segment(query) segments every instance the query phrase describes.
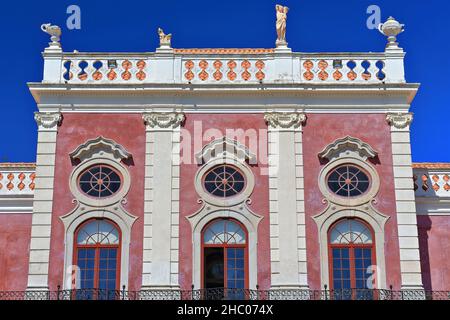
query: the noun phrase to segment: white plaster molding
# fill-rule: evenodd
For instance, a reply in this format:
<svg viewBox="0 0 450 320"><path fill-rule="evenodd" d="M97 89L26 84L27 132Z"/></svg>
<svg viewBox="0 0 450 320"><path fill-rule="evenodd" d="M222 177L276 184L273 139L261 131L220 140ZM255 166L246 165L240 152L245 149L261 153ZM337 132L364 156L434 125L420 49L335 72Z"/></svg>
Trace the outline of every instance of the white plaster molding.
<svg viewBox="0 0 450 320"><path fill-rule="evenodd" d="M60 123L62 119L62 117L61 113L39 112L35 112L34 118L40 130L43 129L56 129L56 128Z"/></svg>
<svg viewBox="0 0 450 320"><path fill-rule="evenodd" d="M336 204L348 206L349 207L358 206L369 202L377 196L380 186L380 178L375 168L369 163L354 155L350 154L349 156L340 157L326 164L319 173L318 180L319 189L328 201ZM352 164L363 169L369 176L370 180L370 185L368 191L359 196L349 198L343 197L337 195L329 189L326 178L331 171L340 166L347 164Z"/></svg>
<svg viewBox="0 0 450 320"><path fill-rule="evenodd" d="M301 127L306 120L306 115L303 113L299 113L293 112L295 113L281 112L267 112L264 117L269 126L275 129L295 129Z"/></svg>
<svg viewBox="0 0 450 320"><path fill-rule="evenodd" d="M119 227L122 235L121 242L121 251L120 256L121 260L120 277L120 288L124 285L128 287L128 278L130 262L129 259L129 255L131 239L131 234L132 226L137 218L129 213L120 205L119 206L115 205L107 207L98 208L85 205L81 203L77 202L76 207L69 213L61 217L60 218L64 225L65 230L64 279L63 289L71 289L71 275L70 271L73 264L73 258L74 240L74 235L77 228L86 221L95 218L106 218L116 223Z"/></svg>
<svg viewBox="0 0 450 320"><path fill-rule="evenodd" d="M185 115L183 113L173 112L169 112L165 113L161 112L153 112L151 113L144 113L143 118L144 122L148 129L173 129L178 127L182 124L185 119Z"/></svg>
<svg viewBox="0 0 450 320"><path fill-rule="evenodd" d="M253 192L255 184L255 179L253 173L249 167L245 162L241 162L239 158L228 154L225 157L221 156L212 159L198 170L195 177L194 184L195 188L201 199L210 204L223 208L237 205L249 200L250 197ZM245 188L239 193L230 197L223 198L212 195L204 189L203 180L204 175L214 167L223 164L235 165L243 173L245 180Z"/></svg>
<svg viewBox="0 0 450 320"><path fill-rule="evenodd" d="M326 147L318 154L320 158L327 159L331 161L344 155L348 156L351 154L358 156L363 160L367 160L369 158L373 158L377 156L378 152L373 149L370 145L360 140L360 139L349 136L342 138L338 139Z"/></svg>
<svg viewBox="0 0 450 320"><path fill-rule="evenodd" d="M215 140L204 146L201 151L196 154L195 156L198 164L206 163L211 160L219 157L230 158L234 157L241 162L249 161L250 164L256 164L257 158L255 154L251 153L247 147L239 143L235 140L230 139L224 136L224 137Z"/></svg>
<svg viewBox="0 0 450 320"><path fill-rule="evenodd" d="M316 224L319 232L320 254L321 280L321 288L325 285L330 286L329 254L328 249L328 233L330 228L336 221L347 218L359 218L369 224L375 233L375 239L376 262L378 267L377 282L377 289L387 289L386 276L385 253L385 225L390 217L378 212L373 206L371 202L358 207L350 208L329 203L326 209L319 214L312 217Z"/></svg>
<svg viewBox="0 0 450 320"><path fill-rule="evenodd" d="M73 151L69 154L72 159L78 159L83 162L89 159L101 156L108 155L108 154L114 156L112 157L118 161L130 158L131 154L121 145L115 142L114 140L105 138L101 136L87 141L79 146Z"/></svg>
<svg viewBox="0 0 450 320"><path fill-rule="evenodd" d="M194 289L198 289L201 288L201 245L202 243L201 234L205 226L211 221L222 218L232 218L242 223L247 230L248 236L247 242L248 250L248 260L249 268L248 273L249 285L249 289L256 289L257 283L258 285L257 278L258 271L257 264L257 236L258 226L263 217L255 213L248 208L247 204L232 206L224 208L204 203L200 209L195 213L185 218L189 221L189 222L193 231L193 279Z"/></svg>
<svg viewBox="0 0 450 320"><path fill-rule="evenodd" d="M389 125L393 126L398 129L404 129L408 127L409 127L413 120L413 113L388 113L386 117L386 121L387 121Z"/></svg>

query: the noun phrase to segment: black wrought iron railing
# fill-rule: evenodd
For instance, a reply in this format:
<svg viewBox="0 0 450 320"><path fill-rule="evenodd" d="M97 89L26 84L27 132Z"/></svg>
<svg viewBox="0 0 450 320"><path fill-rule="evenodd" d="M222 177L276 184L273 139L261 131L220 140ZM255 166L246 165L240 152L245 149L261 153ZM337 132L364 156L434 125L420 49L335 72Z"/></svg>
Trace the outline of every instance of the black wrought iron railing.
<svg viewBox="0 0 450 320"><path fill-rule="evenodd" d="M120 290L88 289L59 290L53 291L0 291L0 300L450 300L450 291L401 290L401 291L374 289L311 290L296 290L292 289L278 290L255 290L243 289L216 288L212 289L188 290L151 290L129 291L124 289Z"/></svg>

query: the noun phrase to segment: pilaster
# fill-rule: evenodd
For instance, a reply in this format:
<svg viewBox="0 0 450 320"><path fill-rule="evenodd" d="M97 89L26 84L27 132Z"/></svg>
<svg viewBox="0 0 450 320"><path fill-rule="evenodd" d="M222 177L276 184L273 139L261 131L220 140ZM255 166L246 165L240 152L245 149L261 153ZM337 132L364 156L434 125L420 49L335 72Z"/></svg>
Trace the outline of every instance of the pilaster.
<svg viewBox="0 0 450 320"><path fill-rule="evenodd" d="M271 271L272 289L295 289L308 288L307 275L306 240L305 219L304 192L303 154L302 141L302 125L306 119L306 115L301 113L267 113L265 117L269 127L269 182L270 224Z"/></svg>
<svg viewBox="0 0 450 320"><path fill-rule="evenodd" d="M54 175L56 151L57 128L62 118L61 113L43 113L35 112L35 119L38 125L38 139L36 165L36 172L33 208L29 263L28 280L27 290L48 290L48 282L51 227L54 184Z"/></svg>
<svg viewBox="0 0 450 320"><path fill-rule="evenodd" d="M179 263L178 259L179 247L179 201L180 157L180 127L184 119L184 114L175 112L165 113L152 112L143 114L143 119L146 126L146 144L144 213L143 264L142 289L163 289L178 288L179 284L178 277Z"/></svg>

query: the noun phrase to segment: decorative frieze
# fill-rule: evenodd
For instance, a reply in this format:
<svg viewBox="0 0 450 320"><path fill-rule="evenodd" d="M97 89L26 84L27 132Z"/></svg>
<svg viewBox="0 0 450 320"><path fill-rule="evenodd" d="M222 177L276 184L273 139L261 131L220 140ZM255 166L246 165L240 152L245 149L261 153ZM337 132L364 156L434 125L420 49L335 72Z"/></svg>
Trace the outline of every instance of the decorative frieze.
<svg viewBox="0 0 450 320"><path fill-rule="evenodd" d="M171 129L178 128L182 124L185 119L185 114L176 112L164 113L152 112L154 113L147 113L143 115L143 120L148 129Z"/></svg>
<svg viewBox="0 0 450 320"><path fill-rule="evenodd" d="M363 160L375 157L377 153L370 145L360 140L360 139L349 136L342 138L338 139L324 148L318 155L320 158L324 158L330 160L330 161L343 155L348 155L352 154L356 155Z"/></svg>
<svg viewBox="0 0 450 320"><path fill-rule="evenodd" d="M413 114L411 113L388 113L386 117L386 119L389 125L393 126L398 129L404 129L406 128L412 123L413 119Z"/></svg>
<svg viewBox="0 0 450 320"><path fill-rule="evenodd" d="M264 118L270 127L274 129L295 129L300 127L306 120L306 115L303 113L290 113L274 112L264 114Z"/></svg>

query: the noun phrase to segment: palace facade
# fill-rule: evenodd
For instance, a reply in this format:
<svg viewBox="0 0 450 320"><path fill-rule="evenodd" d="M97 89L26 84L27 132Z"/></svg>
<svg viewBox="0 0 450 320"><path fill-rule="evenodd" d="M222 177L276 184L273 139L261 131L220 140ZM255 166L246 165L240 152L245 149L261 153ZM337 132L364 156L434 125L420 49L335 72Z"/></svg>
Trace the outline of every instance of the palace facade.
<svg viewBox="0 0 450 320"><path fill-rule="evenodd" d="M160 30L161 46L153 53L99 53L63 52L56 27L47 25L42 29L53 36L44 53L43 82L28 84L39 110L35 115L38 131L36 163L0 163L0 291L21 291L95 288L113 290L185 290L209 288L237 288L268 290L373 289L450 291L450 163L411 163L410 126L413 116L409 111L420 85L405 81L404 52L390 35L385 51L377 53L310 53L292 52L284 41L278 41L275 49L173 49L169 37ZM386 22L395 26L396 20Z"/></svg>

